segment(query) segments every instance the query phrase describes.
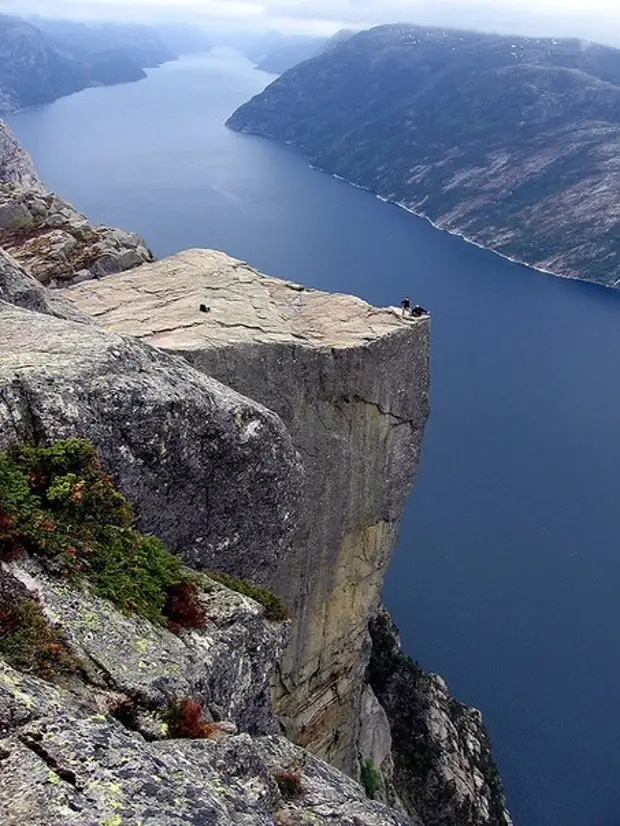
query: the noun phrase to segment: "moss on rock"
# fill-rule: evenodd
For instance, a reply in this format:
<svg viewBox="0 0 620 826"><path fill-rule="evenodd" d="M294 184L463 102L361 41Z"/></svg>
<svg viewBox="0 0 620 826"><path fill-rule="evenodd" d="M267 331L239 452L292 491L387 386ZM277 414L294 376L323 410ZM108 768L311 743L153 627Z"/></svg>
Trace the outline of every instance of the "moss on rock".
<svg viewBox="0 0 620 826"><path fill-rule="evenodd" d="M208 576L231 590L237 592L254 600L264 606L265 610L265 618L274 621L283 621L289 618L289 613L283 602L274 594L268 589L257 586L247 581L222 572L208 572Z"/></svg>

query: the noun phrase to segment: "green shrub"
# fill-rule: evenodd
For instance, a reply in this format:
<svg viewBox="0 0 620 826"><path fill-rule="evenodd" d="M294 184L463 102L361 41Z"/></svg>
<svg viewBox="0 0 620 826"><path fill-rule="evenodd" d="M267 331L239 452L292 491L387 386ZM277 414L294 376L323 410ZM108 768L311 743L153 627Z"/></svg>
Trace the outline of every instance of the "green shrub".
<svg viewBox="0 0 620 826"><path fill-rule="evenodd" d="M384 788L384 783L382 773L375 768L372 759L367 759L362 762L361 767L361 783L365 790L367 797L371 799L375 798L376 794Z"/></svg>
<svg viewBox="0 0 620 826"><path fill-rule="evenodd" d="M69 439L41 448L20 446L0 455L0 559L11 560L25 553L40 558L50 571L76 584L88 582L95 593L128 613L135 613L153 622L162 624L171 619L177 628L190 616L194 627L202 625L205 619L198 605L191 611L186 603L177 611L178 595L182 591L185 602L197 599L193 577L183 571L179 560L167 551L157 538L140 534L133 526L132 511L125 498L116 490L110 477L102 471L93 447L86 440Z"/></svg>
<svg viewBox="0 0 620 826"><path fill-rule="evenodd" d="M265 616L268 620L279 621L283 621L289 618L289 614L283 602L268 589L256 586L251 583L222 572L208 572L208 576L228 588L252 599L264 606L265 610Z"/></svg>
<svg viewBox="0 0 620 826"><path fill-rule="evenodd" d="M11 228L17 230L26 230L32 228L34 225L34 219L30 216L17 215L19 216L15 216L10 220Z"/></svg>
<svg viewBox="0 0 620 826"><path fill-rule="evenodd" d="M0 598L0 657L17 670L50 680L60 675L73 674L78 668L78 664L64 644L61 633L50 626L43 614L41 608L35 600L23 597L18 599Z"/></svg>

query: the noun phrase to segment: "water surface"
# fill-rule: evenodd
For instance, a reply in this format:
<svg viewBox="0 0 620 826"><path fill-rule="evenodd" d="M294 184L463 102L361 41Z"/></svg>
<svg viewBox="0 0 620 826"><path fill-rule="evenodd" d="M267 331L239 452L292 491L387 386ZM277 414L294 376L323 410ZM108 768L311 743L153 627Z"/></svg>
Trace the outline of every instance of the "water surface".
<svg viewBox="0 0 620 826"><path fill-rule="evenodd" d="M159 257L193 245L221 248L265 271L321 288L354 292L379 305L398 302L405 293L432 309L432 413L426 434L422 468L404 520L402 533L384 593L409 651L425 668L441 672L457 697L483 708L517 826L618 826L620 822L620 665L616 655L620 633L620 293L538 274L433 229L429 224L311 168L296 152L272 142L230 132L222 126L228 114L270 80L234 54L222 51L168 65L139 84L90 90L8 119L33 156L44 181L94 219L141 233Z"/></svg>

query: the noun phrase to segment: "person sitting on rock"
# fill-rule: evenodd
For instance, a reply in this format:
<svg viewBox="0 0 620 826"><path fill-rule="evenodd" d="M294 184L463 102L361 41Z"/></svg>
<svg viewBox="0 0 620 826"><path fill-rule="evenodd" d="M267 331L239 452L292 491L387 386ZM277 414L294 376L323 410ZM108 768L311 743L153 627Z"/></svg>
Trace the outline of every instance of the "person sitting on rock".
<svg viewBox="0 0 620 826"><path fill-rule="evenodd" d="M402 316L403 318L408 311L409 313L410 307L410 299L407 295L401 302L400 305L402 309Z"/></svg>
<svg viewBox="0 0 620 826"><path fill-rule="evenodd" d="M416 304L411 311L411 316L415 318L419 318L425 315L428 315L428 311L418 304Z"/></svg>

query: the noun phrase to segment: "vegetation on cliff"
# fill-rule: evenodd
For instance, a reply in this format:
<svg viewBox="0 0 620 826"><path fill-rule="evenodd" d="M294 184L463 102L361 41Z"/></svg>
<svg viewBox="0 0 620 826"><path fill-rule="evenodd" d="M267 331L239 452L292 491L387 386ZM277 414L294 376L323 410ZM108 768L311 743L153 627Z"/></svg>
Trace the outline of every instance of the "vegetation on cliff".
<svg viewBox="0 0 620 826"><path fill-rule="evenodd" d="M245 596L249 597L264 606L265 610L265 618L274 621L283 621L289 618L289 613L283 602L274 594L268 589L254 585L246 580L221 572L209 572L209 577L219 582L226 587Z"/></svg>
<svg viewBox="0 0 620 826"><path fill-rule="evenodd" d="M88 583L96 594L108 600L125 612L137 614L155 623L199 627L205 620L196 601L196 585L192 576L183 569L178 558L168 552L157 538L140 534L133 526L133 515L127 500L116 489L110 477L102 471L93 447L85 440L71 439L57 442L48 447L17 446L6 453L0 453L0 558L8 562L27 553L40 559L50 571L76 584Z"/></svg>
<svg viewBox="0 0 620 826"><path fill-rule="evenodd" d="M511 37L407 25L391 25L362 32L289 71L235 113L228 123L235 129L281 139L303 149L315 165L405 205L442 226L519 260L563 274L614 285L620 278L617 194L620 183L620 50L575 40Z"/></svg>

